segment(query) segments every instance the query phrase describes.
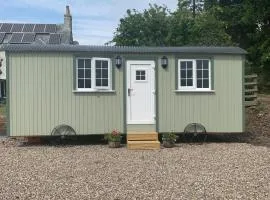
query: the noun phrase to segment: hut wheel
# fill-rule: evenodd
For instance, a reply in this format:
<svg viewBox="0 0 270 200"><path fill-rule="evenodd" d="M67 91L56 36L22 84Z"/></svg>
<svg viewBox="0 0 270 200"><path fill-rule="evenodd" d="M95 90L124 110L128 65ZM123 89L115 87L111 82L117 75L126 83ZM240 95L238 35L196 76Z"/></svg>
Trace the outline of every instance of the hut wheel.
<svg viewBox="0 0 270 200"><path fill-rule="evenodd" d="M74 129L70 126L65 124L62 124L57 126L52 130L51 135L52 136L54 137L54 142L58 143L62 143L65 140L69 140L75 136L76 136L76 133Z"/></svg>
<svg viewBox="0 0 270 200"><path fill-rule="evenodd" d="M207 134L205 133L207 133L205 128L202 124L198 123L191 123L187 125L184 130L184 135L186 136L190 134L194 135L193 136L192 139L198 135L204 135L204 142L207 138Z"/></svg>

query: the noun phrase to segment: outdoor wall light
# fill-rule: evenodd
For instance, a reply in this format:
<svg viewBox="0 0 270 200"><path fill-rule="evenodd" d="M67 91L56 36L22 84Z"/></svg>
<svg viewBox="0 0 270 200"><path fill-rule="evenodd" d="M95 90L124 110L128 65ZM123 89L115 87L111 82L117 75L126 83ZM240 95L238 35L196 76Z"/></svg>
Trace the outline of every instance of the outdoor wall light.
<svg viewBox="0 0 270 200"><path fill-rule="evenodd" d="M115 59L116 67L119 68L121 67L122 63L122 58L118 55Z"/></svg>
<svg viewBox="0 0 270 200"><path fill-rule="evenodd" d="M165 56L164 55L161 59L161 65L163 68L167 68L168 64L168 58Z"/></svg>

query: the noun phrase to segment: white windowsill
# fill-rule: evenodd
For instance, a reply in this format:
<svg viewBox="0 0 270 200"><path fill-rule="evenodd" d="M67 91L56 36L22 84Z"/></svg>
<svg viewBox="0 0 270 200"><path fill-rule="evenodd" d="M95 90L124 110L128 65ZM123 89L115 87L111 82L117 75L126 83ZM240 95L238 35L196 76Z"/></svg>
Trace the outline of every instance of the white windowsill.
<svg viewBox="0 0 270 200"><path fill-rule="evenodd" d="M182 93L186 92L191 93L191 92L198 93L215 93L215 90L174 90L174 92L179 93L177 92Z"/></svg>
<svg viewBox="0 0 270 200"><path fill-rule="evenodd" d="M127 124L134 125L138 124L137 125L143 124L147 125L145 124L153 125L156 123L153 121L127 121Z"/></svg>
<svg viewBox="0 0 270 200"><path fill-rule="evenodd" d="M73 90L73 93L114 93L117 91L113 90Z"/></svg>

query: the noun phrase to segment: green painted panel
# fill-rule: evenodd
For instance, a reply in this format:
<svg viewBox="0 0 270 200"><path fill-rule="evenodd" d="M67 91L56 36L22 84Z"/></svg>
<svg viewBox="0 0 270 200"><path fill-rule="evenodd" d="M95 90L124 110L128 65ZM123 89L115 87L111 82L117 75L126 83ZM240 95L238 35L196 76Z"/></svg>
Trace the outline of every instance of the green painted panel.
<svg viewBox="0 0 270 200"><path fill-rule="evenodd" d="M243 90L242 85L243 78L242 71L242 60L241 56L225 55L224 56L220 55L211 57L214 69L213 74L214 78L213 87L215 91L211 93L193 92L175 92L176 80L177 76L175 68L176 62L175 56L168 56L169 60L169 67L165 70L160 67L156 68L160 71L158 72L159 88L158 99L159 105L158 104L159 115L159 132L166 132L172 130L178 132L182 132L187 124L192 123L200 123L204 125L208 132L243 132L243 117L242 113L243 109L243 98L242 94Z"/></svg>
<svg viewBox="0 0 270 200"><path fill-rule="evenodd" d="M126 80L124 76L125 68L125 61L134 59L141 60L155 60L157 64L156 69L157 121L157 128L159 132L167 132L172 130L178 132L182 132L187 124L194 122L202 123L206 128L208 132L239 132L243 131L243 95L242 60L241 56L232 55L216 56L211 57L214 68L212 72L214 75L214 93L201 93L175 92L176 82L176 63L179 56L171 54L167 56L169 60L169 66L164 70L160 65L160 59L164 54L149 55L143 54L132 55L128 54L122 55L123 61L122 67L118 69L113 66L113 83L114 93L74 93L74 56L89 56L89 54L82 55L69 53L47 53L12 53L9 57L9 90L10 128L10 136L49 135L52 129L59 124L67 124L72 126L76 130L78 134L102 134L116 128L122 132L126 132L125 111L126 113L125 92L125 84ZM113 58L117 55L101 55L101 57Z"/></svg>
<svg viewBox="0 0 270 200"><path fill-rule="evenodd" d="M115 69L113 73L115 92L109 93L77 93L73 92L74 88L73 77L73 60L74 56L70 53L19 53L9 55L9 67L10 82L9 86L11 99L10 100L10 132L11 136L22 136L49 135L54 127L60 124L67 124L71 126L76 130L77 134L102 134L116 128L123 133L123 70Z"/></svg>

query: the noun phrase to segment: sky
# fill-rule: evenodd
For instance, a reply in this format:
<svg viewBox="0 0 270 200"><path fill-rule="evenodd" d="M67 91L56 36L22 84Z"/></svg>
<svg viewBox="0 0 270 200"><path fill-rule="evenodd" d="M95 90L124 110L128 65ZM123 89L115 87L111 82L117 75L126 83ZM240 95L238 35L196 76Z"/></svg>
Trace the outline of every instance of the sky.
<svg viewBox="0 0 270 200"><path fill-rule="evenodd" d="M135 9L140 11L149 8L149 4L165 5L172 11L176 10L177 0L0 0L1 4L0 13L0 22L27 23L54 23L59 24L63 23L65 10L65 6L69 4L73 20L73 34L74 40L78 41L80 44L93 45L103 45L107 42L112 40L115 31L119 23L120 18L123 18L126 14L126 9Z"/></svg>

